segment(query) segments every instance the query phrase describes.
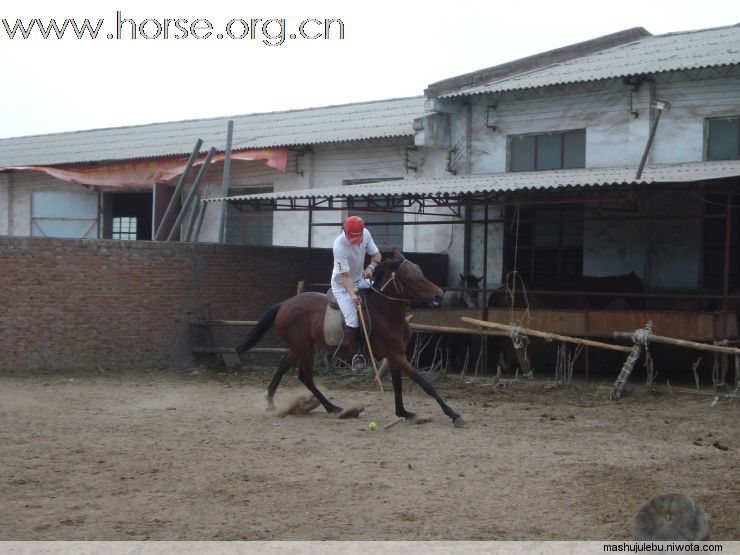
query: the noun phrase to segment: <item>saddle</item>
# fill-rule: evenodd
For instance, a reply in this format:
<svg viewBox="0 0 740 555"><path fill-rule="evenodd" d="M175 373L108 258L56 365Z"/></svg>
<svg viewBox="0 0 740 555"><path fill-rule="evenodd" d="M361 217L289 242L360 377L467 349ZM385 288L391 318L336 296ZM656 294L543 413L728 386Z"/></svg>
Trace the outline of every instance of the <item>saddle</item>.
<svg viewBox="0 0 740 555"><path fill-rule="evenodd" d="M324 317L324 337L325 341L328 346L336 347L341 344L344 334L342 325L344 321L341 311L331 288L326 292L328 303ZM366 292L361 289L357 292L361 295L364 306L366 299ZM366 323L370 324L366 316Z"/></svg>

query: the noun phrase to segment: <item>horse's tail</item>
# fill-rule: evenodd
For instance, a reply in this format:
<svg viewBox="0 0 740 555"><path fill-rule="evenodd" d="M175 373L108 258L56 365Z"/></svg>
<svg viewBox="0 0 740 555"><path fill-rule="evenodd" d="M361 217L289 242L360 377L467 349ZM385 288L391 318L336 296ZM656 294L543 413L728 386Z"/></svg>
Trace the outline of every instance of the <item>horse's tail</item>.
<svg viewBox="0 0 740 555"><path fill-rule="evenodd" d="M236 347L236 352L241 353L254 347L264 335L273 325L277 314L281 306L281 302L271 306L261 317L255 326L246 337L243 342Z"/></svg>

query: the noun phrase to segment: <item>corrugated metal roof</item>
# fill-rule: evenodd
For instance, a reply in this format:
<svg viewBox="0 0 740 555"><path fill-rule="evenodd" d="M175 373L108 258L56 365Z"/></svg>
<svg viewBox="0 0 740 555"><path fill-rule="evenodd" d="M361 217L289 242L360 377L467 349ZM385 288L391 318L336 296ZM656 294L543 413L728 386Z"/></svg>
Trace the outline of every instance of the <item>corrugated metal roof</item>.
<svg viewBox="0 0 740 555"><path fill-rule="evenodd" d="M434 197L447 195L451 196L480 193L554 189L572 187L592 187L596 186L691 182L740 176L740 159L729 161L702 162L666 165L647 166L639 180L635 179L637 168L632 166L543 171L519 172L420 179L408 178L403 180L360 184L314 189L290 191L207 199L213 201L304 199L345 198L378 195Z"/></svg>
<svg viewBox="0 0 740 555"><path fill-rule="evenodd" d="M734 26L651 36L626 44L586 55L575 59L475 86L464 87L454 92L439 95L443 98L517 90L563 84L598 80L671 71L740 64L740 24Z"/></svg>
<svg viewBox="0 0 740 555"><path fill-rule="evenodd" d="M0 139L0 167L62 164L137 159L190 154L198 137L204 140L204 151L212 146L224 151L227 120L234 120L233 149L238 150L351 141L404 136L413 136L413 120L424 114L424 96L404 98L307 109L152 124L5 139Z"/></svg>

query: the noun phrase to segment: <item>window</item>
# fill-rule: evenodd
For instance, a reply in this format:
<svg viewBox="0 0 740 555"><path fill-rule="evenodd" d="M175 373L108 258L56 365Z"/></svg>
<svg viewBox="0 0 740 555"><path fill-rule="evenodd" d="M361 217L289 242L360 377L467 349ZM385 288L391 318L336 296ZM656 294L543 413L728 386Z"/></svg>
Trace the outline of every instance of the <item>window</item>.
<svg viewBox="0 0 740 555"><path fill-rule="evenodd" d="M98 193L76 192L38 191L32 193L31 216L31 235L39 237L82 238L98 238Z"/></svg>
<svg viewBox="0 0 740 555"><path fill-rule="evenodd" d="M513 172L522 171L564 169L585 167L585 130L570 131L542 134L511 136L509 140L510 156L509 170Z"/></svg>
<svg viewBox="0 0 740 555"><path fill-rule="evenodd" d="M273 211L268 209L256 209L249 205L236 205L228 202L227 209L226 232L225 237L226 243L232 244L262 246L271 246L273 242ZM273 185L260 185L245 187L230 187L228 196L237 196L273 192Z"/></svg>
<svg viewBox="0 0 740 555"><path fill-rule="evenodd" d="M125 240L137 240L137 217L114 217L112 223L112 239Z"/></svg>
<svg viewBox="0 0 740 555"><path fill-rule="evenodd" d="M348 211L347 216L356 215L362 217L374 240L380 250L390 250L394 247L403 248L403 225L398 225L404 223L403 207L389 207L387 198L380 196L371 196L364 200L355 200L353 209ZM344 180L343 185L351 185L399 180L401 178L387 178L385 179L372 179ZM370 206L374 207L372 211L362 210ZM387 208L391 208L387 211L379 211Z"/></svg>
<svg viewBox="0 0 740 555"><path fill-rule="evenodd" d="M575 276L581 276L583 272L583 207L579 205L561 205L557 206L528 206L519 208L518 221L515 207L507 207L506 218L509 223L506 225L504 274L516 269L527 283L539 284L566 279Z"/></svg>
<svg viewBox="0 0 740 555"><path fill-rule="evenodd" d="M731 118L720 118L707 120L707 129L706 134L707 138L706 155L706 160L727 160L740 158L740 117L733 117Z"/></svg>

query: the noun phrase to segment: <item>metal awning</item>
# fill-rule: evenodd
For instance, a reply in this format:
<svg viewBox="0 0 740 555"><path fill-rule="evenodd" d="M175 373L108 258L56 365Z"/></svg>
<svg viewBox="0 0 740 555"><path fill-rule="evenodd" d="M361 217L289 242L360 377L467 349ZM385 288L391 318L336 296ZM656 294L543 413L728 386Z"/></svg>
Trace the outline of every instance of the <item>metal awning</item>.
<svg viewBox="0 0 740 555"><path fill-rule="evenodd" d="M323 209L336 209L351 205L356 199L387 210L416 203L420 209L426 206L448 206L459 203L494 199L508 193L517 192L575 190L612 186L633 186L659 184L699 182L740 176L740 160L730 160L666 165L647 166L639 180L635 179L637 167L631 166L542 171L516 172L436 178L409 178L393 181L385 181L311 189L286 191L204 199L208 202L228 202L238 204L248 204L258 208L278 210Z"/></svg>

